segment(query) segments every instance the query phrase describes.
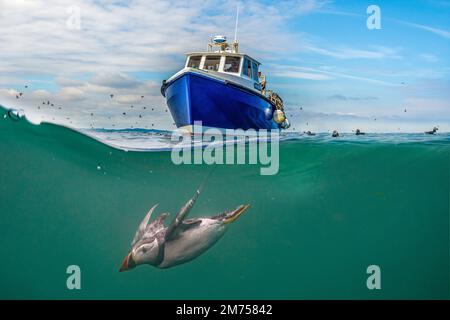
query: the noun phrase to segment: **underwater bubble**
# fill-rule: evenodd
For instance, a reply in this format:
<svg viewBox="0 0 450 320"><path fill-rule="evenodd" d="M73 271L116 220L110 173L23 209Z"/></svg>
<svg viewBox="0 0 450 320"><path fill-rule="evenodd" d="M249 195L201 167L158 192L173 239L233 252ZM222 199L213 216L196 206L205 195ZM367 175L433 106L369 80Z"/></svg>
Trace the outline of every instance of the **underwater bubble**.
<svg viewBox="0 0 450 320"><path fill-rule="evenodd" d="M100 164L97 164L97 170L101 170L102 168Z"/></svg>
<svg viewBox="0 0 450 320"><path fill-rule="evenodd" d="M24 116L24 114L23 110L10 109L7 114L8 114L8 117L13 120L16 121L20 120L20 118Z"/></svg>

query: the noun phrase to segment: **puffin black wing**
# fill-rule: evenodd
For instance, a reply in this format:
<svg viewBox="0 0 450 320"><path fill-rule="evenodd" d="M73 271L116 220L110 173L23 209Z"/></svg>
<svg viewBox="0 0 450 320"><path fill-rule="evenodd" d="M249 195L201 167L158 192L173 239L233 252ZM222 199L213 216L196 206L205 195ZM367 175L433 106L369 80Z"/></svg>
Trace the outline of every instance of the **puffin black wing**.
<svg viewBox="0 0 450 320"><path fill-rule="evenodd" d="M177 229L182 223L184 218L186 218L188 214L198 198L199 194L200 194L200 190L198 189L193 196L180 210L168 228L166 232L165 237L166 241L171 239L174 234L175 234Z"/></svg>
<svg viewBox="0 0 450 320"><path fill-rule="evenodd" d="M138 228L132 241L131 246L133 246L142 238L146 231L146 229L152 214L155 209L158 205L158 203L151 208L140 224Z"/></svg>

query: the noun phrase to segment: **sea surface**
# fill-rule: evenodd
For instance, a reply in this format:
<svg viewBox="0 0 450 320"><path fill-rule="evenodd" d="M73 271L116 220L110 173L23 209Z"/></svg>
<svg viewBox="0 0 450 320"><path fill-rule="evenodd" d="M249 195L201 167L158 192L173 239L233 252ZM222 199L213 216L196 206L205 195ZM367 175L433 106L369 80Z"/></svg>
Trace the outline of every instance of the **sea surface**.
<svg viewBox="0 0 450 320"><path fill-rule="evenodd" d="M0 108L0 299L7 299L366 299L450 299L449 228L450 134L369 134L357 137L350 133L333 140L327 133L310 136L298 133L281 135L278 175L260 176L260 165L175 165L171 160L170 132L142 130L95 130L77 131L53 124L34 125L21 117L8 117L6 109ZM156 214L168 212L173 216L209 174L203 190L191 216L210 216L249 202L250 209L231 225L224 237L207 252L191 262L169 269L160 270L149 266L140 266L130 272L118 273L119 268L138 225L151 206L159 202ZM81 290L68 290L66 268L77 264L81 270ZM381 271L381 290L369 290L366 284L369 265L378 265Z"/></svg>

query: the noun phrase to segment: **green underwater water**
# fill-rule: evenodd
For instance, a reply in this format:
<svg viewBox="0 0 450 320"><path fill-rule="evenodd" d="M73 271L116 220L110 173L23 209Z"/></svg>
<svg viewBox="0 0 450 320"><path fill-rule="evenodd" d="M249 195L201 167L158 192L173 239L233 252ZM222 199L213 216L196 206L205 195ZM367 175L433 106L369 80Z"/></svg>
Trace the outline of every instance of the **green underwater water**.
<svg viewBox="0 0 450 320"><path fill-rule="evenodd" d="M314 299L449 298L449 176L450 156L448 143L317 143L312 140L282 141L280 147L280 170L276 176L261 176L257 165L224 165L215 167L193 211L193 215L212 215L248 202L252 206L228 231L218 243L203 255L189 263L165 270L143 265L125 274L118 271L138 224L151 206L159 202L157 213L171 212L172 216L190 197L213 167L205 165L173 165L169 152L130 152L114 149L69 129L50 124L32 125L24 120L3 119L4 111L0 109L0 228L0 299ZM81 290L68 290L66 268L73 263L81 268ZM366 268L373 263L381 268L381 290L368 290Z"/></svg>

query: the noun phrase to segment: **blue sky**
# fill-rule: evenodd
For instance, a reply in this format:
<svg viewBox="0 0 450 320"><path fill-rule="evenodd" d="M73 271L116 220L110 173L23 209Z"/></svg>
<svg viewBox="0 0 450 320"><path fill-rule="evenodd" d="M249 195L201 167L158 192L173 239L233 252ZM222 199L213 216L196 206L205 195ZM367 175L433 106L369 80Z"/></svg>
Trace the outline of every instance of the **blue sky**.
<svg viewBox="0 0 450 320"><path fill-rule="evenodd" d="M276 90L285 100L294 130L347 131L360 127L367 131L407 132L424 130L438 124L442 131L450 131L450 1L437 0L389 1L341 1L309 0L270 2L272 1L240 1L239 41L241 50L261 61L270 87ZM51 1L2 0L0 4L0 104L22 108L36 119L59 122L79 127L141 127L171 129L172 121L159 92L160 83L183 66L186 52L204 49L210 35L219 34L233 35L236 1L132 1L128 2L106 1ZM381 11L381 30L369 30L365 24L369 16L366 11L369 5L377 5ZM80 28L69 27L67 22L74 14L73 8L79 8ZM55 108L41 104L50 100ZM23 92L23 97L15 99L17 92ZM116 94L114 99L109 98L110 93Z"/></svg>

